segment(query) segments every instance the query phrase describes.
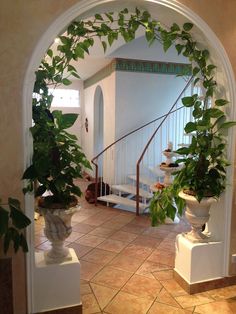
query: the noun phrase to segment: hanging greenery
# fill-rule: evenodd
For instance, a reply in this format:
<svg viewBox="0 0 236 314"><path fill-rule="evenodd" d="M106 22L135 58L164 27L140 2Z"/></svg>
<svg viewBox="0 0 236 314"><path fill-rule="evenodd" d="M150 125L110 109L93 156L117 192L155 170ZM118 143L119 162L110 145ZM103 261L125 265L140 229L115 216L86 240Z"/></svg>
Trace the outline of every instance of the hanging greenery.
<svg viewBox="0 0 236 314"><path fill-rule="evenodd" d="M20 246L24 252L28 252L28 246L24 234L24 230L31 222L28 217L25 216L20 207L20 203L17 199L9 198L7 206L0 205L0 236L3 240L3 250L6 255L9 248L11 242L13 243L13 247L15 252L19 251Z"/></svg>
<svg viewBox="0 0 236 314"><path fill-rule="evenodd" d="M27 168L23 176L29 183L24 192L32 191L34 183L37 180L40 184L36 191L36 196L41 196L45 191L50 190L54 196L48 201L52 202L56 201L68 206L71 200L71 195L81 196L81 190L74 184L73 179L81 176L82 167L91 167L77 143L76 137L65 130L76 121L76 115L64 115L59 111L50 111L53 95L49 93L49 88L55 88L61 84L66 85L71 84L70 77L80 78L77 70L71 63L85 57L95 42L95 38L99 39L104 50L120 37L127 43L134 39L139 28L143 28L147 41L150 45L157 40L162 44L165 52L173 45L178 53L188 58L192 65L192 72L194 79L194 85L201 83L205 91L203 99L197 94L182 99L183 105L192 109L193 121L188 123L185 128L186 133L194 133L191 144L188 148L182 148L177 151L181 158L177 161L185 166L176 174L173 185L156 193L151 203L151 209L152 225L164 222L166 216L174 218L176 202L181 215L184 204L178 197L178 192L183 188L192 191L199 201L205 196L205 191L217 197L225 190L226 168L228 164L225 157L226 141L224 131L233 126L236 122L226 121L226 116L223 109L229 102L224 99L214 99L218 85L213 77L217 67L210 62L210 55L208 49L201 49L191 34L193 23L187 23L181 26L174 23L169 29L152 18L149 12L136 9L134 13L125 9L117 13L96 14L93 18L83 21L75 20L69 25L65 34L59 36L60 43L56 46L56 52L49 48L36 73L33 97L33 115L34 125L31 129L34 142L34 150L31 167Z"/></svg>

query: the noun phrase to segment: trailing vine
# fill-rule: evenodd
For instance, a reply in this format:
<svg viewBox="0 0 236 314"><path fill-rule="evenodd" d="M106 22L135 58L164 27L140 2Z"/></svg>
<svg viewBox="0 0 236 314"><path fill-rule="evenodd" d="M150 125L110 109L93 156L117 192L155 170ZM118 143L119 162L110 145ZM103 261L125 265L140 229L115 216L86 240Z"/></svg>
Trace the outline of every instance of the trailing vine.
<svg viewBox="0 0 236 314"><path fill-rule="evenodd" d="M64 130L72 125L76 119L75 115L66 116L58 111L51 112L50 108L52 103L53 95L49 93L49 88L55 88L61 84L69 86L71 77L80 78L72 62L85 57L95 42L95 38L99 39L104 50L121 36L127 42L134 40L139 27L143 28L147 42L151 45L154 41L159 41L163 46L165 52L173 45L178 53L188 58L192 65L192 74L194 78L194 85L201 84L205 92L203 96L196 94L182 99L183 105L193 109L193 120L185 125L185 133L194 133L190 146L177 150L178 154L183 157L177 161L185 165L176 175L172 187L165 188L155 194L151 204L152 225L164 222L166 216L174 218L176 202L181 214L184 204L178 197L179 190L184 188L193 191L199 201L204 197L206 191L217 197L224 191L225 187L226 172L225 168L228 164L225 155L226 139L223 131L236 124L231 121L226 121L226 116L222 108L229 103L224 99L214 99L217 88L217 83L214 78L216 66L210 62L210 55L208 49L201 49L191 34L193 23L186 23L180 26L175 23L169 28L167 28L152 18L149 12L136 9L134 13L125 9L115 14L111 12L96 15L89 20L73 21L68 27L65 34L59 36L60 42L57 46L56 53L49 49L36 72L33 97L33 115L34 125L31 129L34 141L34 152L31 166L25 172L23 178L28 180L29 184L24 192L32 191L35 179L42 184L36 189L36 195L40 196L48 189L56 195L58 200L63 201L67 206L70 199L70 194L81 196L81 190L75 186L72 179L81 176L81 166L90 167L80 147L76 143L77 138ZM66 158L69 159L69 164L62 165Z"/></svg>

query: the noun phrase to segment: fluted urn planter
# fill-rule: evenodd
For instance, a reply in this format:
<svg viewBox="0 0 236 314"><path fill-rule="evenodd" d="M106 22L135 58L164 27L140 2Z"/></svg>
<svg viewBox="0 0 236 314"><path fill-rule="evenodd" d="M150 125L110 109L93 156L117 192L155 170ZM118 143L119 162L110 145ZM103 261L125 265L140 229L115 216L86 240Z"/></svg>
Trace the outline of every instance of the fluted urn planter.
<svg viewBox="0 0 236 314"><path fill-rule="evenodd" d="M67 209L54 209L50 208L38 207L43 215L45 222L45 226L44 231L45 235L51 243L51 249L45 252L45 259L46 263L60 263L65 261L72 260L69 250L65 245L65 241L70 235L72 231L71 221L74 214L78 209L78 205Z"/></svg>
<svg viewBox="0 0 236 314"><path fill-rule="evenodd" d="M200 203L198 201L195 197L187 194L182 191L179 193L179 197L180 197L186 201L186 210L185 214L186 218L190 224L192 229L190 232L184 234L185 237L189 240L194 243L204 243L209 241L209 236L203 233L202 230L202 226L207 223L210 217L210 208L213 203L216 202L216 199L212 197L206 197L202 199Z"/></svg>

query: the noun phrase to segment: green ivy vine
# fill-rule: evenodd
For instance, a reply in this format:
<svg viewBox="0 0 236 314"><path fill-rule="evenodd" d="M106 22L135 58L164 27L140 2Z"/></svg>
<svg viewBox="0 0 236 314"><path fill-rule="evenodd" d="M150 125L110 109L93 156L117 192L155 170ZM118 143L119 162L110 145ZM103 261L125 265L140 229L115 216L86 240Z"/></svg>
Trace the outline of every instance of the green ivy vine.
<svg viewBox="0 0 236 314"><path fill-rule="evenodd" d="M143 28L148 44L158 41L163 45L164 52L174 45L178 53L188 58L192 65L193 84L201 84L205 90L203 99L197 94L182 99L183 105L192 109L193 120L185 126L185 133L194 133L190 146L177 151L180 156L178 162L185 165L176 175L173 185L158 192L154 196L151 203L151 209L152 225L164 222L166 216L173 218L176 211L176 203L181 214L184 204L178 197L178 193L182 188L192 191L199 201L208 194L218 197L224 191L226 183L226 167L228 163L225 157L226 142L225 131L236 123L228 120L223 109L229 102L224 99L214 99L217 88L217 83L214 77L216 66L210 62L210 52L206 49L201 49L191 33L194 26L190 23L186 23L180 26L175 23L169 28L152 18L149 12L136 9L134 13L125 9L117 13L110 12L102 14L97 14L89 20L76 20L71 23L64 34L59 36L60 43L56 46L56 53L49 49L36 72L32 103L34 125L31 129L34 142L34 150L31 166L24 172L23 179L28 180L28 185L24 192L32 191L34 182L37 181L42 184L36 189L36 196L41 196L46 190L50 190L58 200L68 206L71 194L78 196L82 195L80 189L74 185L73 179L80 176L82 167L90 167L80 147L76 143L77 138L65 130L74 123L76 116L64 115L60 112L50 110L53 97L48 88L55 88L61 84L69 86L71 77L79 78L76 68L72 65L72 61L85 58L94 44L95 38L99 39L104 50L120 37L129 42L135 39L136 33L139 28Z"/></svg>

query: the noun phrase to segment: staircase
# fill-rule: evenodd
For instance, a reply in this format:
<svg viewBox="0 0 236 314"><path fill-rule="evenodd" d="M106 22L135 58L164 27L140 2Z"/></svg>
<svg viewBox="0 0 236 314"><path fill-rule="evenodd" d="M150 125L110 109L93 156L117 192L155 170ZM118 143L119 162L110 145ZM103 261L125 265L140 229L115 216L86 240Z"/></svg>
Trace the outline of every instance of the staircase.
<svg viewBox="0 0 236 314"><path fill-rule="evenodd" d="M136 212L136 191L137 193L136 186L136 175L130 175L127 177L131 180L130 184L126 184L114 185L111 186L112 194L107 195L98 197L98 200L105 202L108 204L115 204L124 209L129 211ZM140 182L143 188L139 188L139 194L140 200L139 205L140 213L143 213L148 207L149 202L153 195L149 187L156 182L151 181L148 177L141 177Z"/></svg>
<svg viewBox="0 0 236 314"><path fill-rule="evenodd" d="M152 188L155 183L164 181L164 172L160 170L160 165L165 159L163 153L166 149L170 141L173 145L173 150L177 150L181 146L189 146L191 138L184 135L184 128L186 123L190 121L190 109L182 106L181 99L185 96L195 92L192 86L192 78L191 78L166 115L158 118L125 135L107 147L99 154L91 160L95 167L96 181L98 183L98 173L102 174L102 181L110 185L111 193L107 195L98 196L95 190L96 198L95 204L97 204L97 200L105 202L109 205L113 205L120 208L134 212L138 215L148 210L150 200L153 195ZM103 169L98 169L99 158L102 158ZM147 143L144 148L144 143Z"/></svg>

